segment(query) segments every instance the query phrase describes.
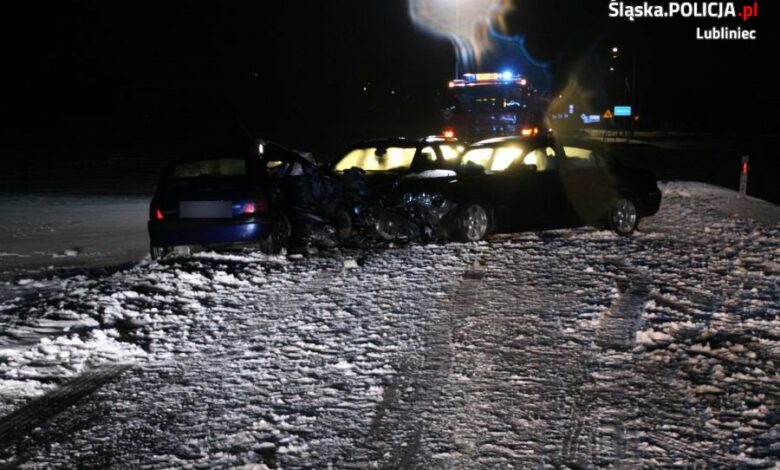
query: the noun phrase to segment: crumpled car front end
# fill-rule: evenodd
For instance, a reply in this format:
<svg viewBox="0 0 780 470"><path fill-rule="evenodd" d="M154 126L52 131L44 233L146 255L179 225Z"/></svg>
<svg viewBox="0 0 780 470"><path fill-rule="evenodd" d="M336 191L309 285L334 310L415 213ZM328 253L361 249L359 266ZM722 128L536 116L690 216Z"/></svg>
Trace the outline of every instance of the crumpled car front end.
<svg viewBox="0 0 780 470"><path fill-rule="evenodd" d="M396 191L386 196L388 202L387 206L395 214L403 218L416 227L418 237L415 241L426 242L445 242L452 239L452 231L454 215L458 205L449 200L441 194L433 192L408 190L400 193Z"/></svg>

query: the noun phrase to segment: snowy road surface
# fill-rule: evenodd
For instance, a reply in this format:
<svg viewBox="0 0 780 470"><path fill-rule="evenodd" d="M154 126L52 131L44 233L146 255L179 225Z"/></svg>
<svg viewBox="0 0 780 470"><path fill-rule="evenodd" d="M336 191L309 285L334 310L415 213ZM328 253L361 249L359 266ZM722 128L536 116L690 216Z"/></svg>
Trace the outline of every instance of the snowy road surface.
<svg viewBox="0 0 780 470"><path fill-rule="evenodd" d="M520 234L480 244L399 248L371 253L352 252L294 261L248 253L236 255L203 254L140 264L109 276L20 281L4 284L0 312L0 465L28 468L112 467L269 468L637 468L658 466L776 468L780 459L780 209L754 200L736 200L733 192L702 185L677 183L666 185L661 213L643 222L642 231L629 239L587 229Z"/></svg>
<svg viewBox="0 0 780 470"><path fill-rule="evenodd" d="M30 272L46 268L56 272L64 269L89 268L140 261L148 252L148 238L146 230L149 198L118 196L86 197L42 195L4 195L0 196L0 279L23 277Z"/></svg>

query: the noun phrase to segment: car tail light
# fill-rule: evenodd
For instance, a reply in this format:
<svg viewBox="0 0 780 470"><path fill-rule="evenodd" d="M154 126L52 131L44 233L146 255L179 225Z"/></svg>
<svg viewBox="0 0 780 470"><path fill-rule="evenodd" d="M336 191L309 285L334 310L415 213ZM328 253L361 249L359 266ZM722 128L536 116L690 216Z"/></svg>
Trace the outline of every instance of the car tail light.
<svg viewBox="0 0 780 470"><path fill-rule="evenodd" d="M268 207L267 201L265 197L260 196L252 199L246 202L243 207L242 214L254 214L267 211Z"/></svg>
<svg viewBox="0 0 780 470"><path fill-rule="evenodd" d="M153 220L163 220L164 218L164 214L158 203L155 201L156 202L152 202L150 209L150 219Z"/></svg>

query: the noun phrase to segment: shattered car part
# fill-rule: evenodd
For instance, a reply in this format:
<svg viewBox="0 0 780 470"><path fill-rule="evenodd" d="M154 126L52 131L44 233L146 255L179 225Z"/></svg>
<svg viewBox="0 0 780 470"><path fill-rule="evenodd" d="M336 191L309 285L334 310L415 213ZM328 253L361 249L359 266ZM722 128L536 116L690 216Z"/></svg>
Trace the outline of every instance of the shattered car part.
<svg viewBox="0 0 780 470"><path fill-rule="evenodd" d="M411 220L401 211L396 210L388 205L387 199L376 190L369 181L364 170L354 167L343 171L341 186L344 201L349 209L353 224L353 230L363 236L391 242L408 242L419 241L421 237L420 227Z"/></svg>
<svg viewBox="0 0 780 470"><path fill-rule="evenodd" d="M343 203L341 186L335 178L325 173L309 153L291 150L275 145L265 145L263 155L270 183L272 201L288 215L292 226L290 243L295 246L316 246L322 248L332 248L338 245L339 239L348 238L351 234L352 220Z"/></svg>

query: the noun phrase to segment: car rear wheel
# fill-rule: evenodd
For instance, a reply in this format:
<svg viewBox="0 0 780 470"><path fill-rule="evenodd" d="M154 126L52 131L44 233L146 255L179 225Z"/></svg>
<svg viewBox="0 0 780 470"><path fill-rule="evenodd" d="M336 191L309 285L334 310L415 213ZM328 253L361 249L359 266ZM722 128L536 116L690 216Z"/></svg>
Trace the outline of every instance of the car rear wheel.
<svg viewBox="0 0 780 470"><path fill-rule="evenodd" d="M276 217L272 226L271 233L264 239L260 243L260 249L264 254L273 255L280 254L282 250L287 248L289 243L292 227L288 217L281 213L280 215Z"/></svg>
<svg viewBox="0 0 780 470"><path fill-rule="evenodd" d="M620 198L615 200L611 208L609 215L610 228L619 235L624 236L632 235L638 225L639 219L638 211L635 203L630 198Z"/></svg>
<svg viewBox="0 0 780 470"><path fill-rule="evenodd" d="M166 247L156 246L152 245L150 248L150 253L152 260L156 260L160 259L165 256L171 252L170 248Z"/></svg>
<svg viewBox="0 0 780 470"><path fill-rule="evenodd" d="M463 206L458 212L456 220L456 235L460 241L469 242L473 242L482 240L487 236L489 228L489 221L488 210L482 204L476 203L471 203Z"/></svg>

